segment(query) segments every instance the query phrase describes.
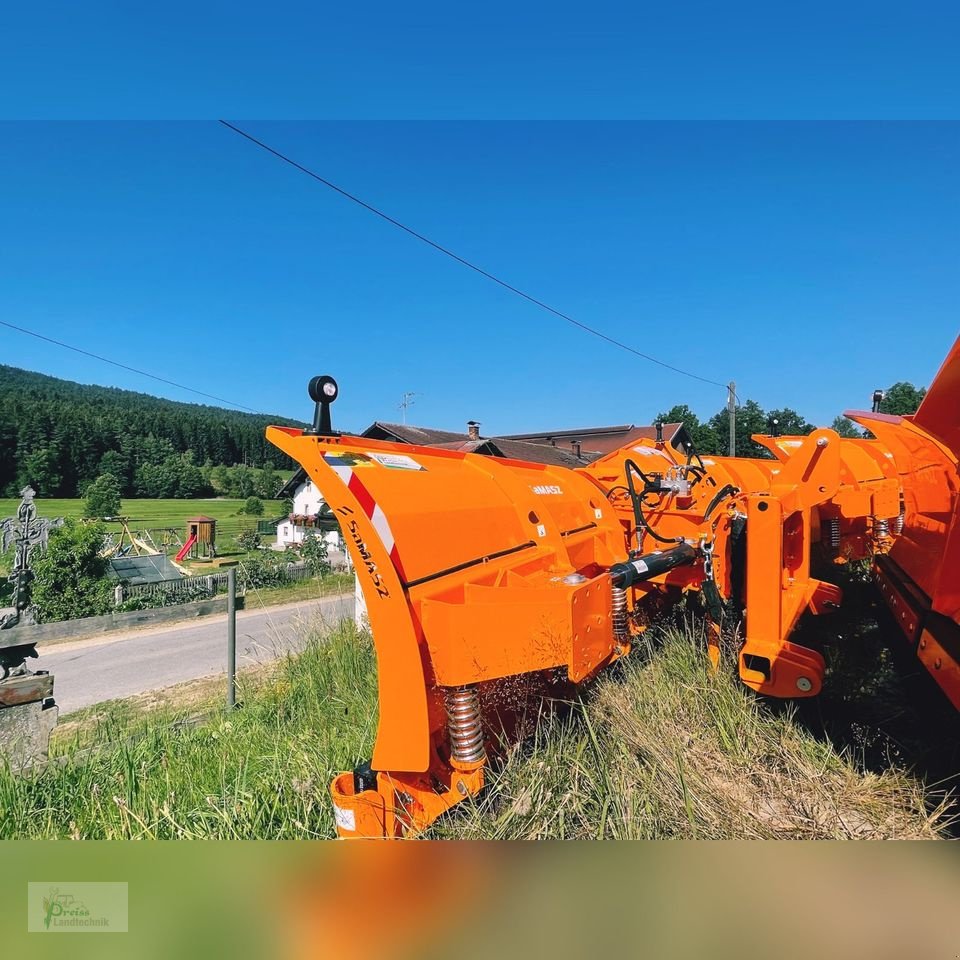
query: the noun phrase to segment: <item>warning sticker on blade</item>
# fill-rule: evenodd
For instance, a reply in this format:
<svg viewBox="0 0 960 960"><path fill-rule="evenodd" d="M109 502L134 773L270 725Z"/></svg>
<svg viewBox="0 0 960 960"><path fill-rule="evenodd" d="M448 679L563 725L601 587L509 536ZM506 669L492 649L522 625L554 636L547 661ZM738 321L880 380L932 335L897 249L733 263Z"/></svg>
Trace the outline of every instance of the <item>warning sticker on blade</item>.
<svg viewBox="0 0 960 960"><path fill-rule="evenodd" d="M355 831L356 827L355 812L351 810L344 809L334 805L335 822L337 827L344 830Z"/></svg>
<svg viewBox="0 0 960 960"><path fill-rule="evenodd" d="M351 468L372 467L370 456L364 453L338 451L324 454L324 459L327 464L333 467L347 467Z"/></svg>
<svg viewBox="0 0 960 960"><path fill-rule="evenodd" d="M383 466L392 469L419 471L425 470L425 468L412 458L406 455L373 453L369 455L377 462Z"/></svg>

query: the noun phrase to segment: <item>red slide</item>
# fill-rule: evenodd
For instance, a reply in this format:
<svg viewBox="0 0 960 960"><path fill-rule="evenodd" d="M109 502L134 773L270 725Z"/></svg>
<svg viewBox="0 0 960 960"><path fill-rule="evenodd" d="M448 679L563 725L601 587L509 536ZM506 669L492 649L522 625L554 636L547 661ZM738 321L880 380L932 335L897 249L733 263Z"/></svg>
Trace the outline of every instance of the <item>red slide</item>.
<svg viewBox="0 0 960 960"><path fill-rule="evenodd" d="M174 559L178 562L182 561L197 540L197 536L194 534L189 537L184 545Z"/></svg>

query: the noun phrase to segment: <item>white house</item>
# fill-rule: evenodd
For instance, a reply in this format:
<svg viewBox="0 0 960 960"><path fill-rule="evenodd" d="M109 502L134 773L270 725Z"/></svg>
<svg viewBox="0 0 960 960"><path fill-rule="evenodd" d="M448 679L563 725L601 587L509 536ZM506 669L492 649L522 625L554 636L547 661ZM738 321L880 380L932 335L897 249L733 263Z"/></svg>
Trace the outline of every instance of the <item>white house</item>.
<svg viewBox="0 0 960 960"><path fill-rule="evenodd" d="M340 534L324 499L307 474L302 469L297 472L278 494L280 498L292 497L293 505L291 513L277 525L276 549L284 549L302 544L309 533L317 529L330 550L341 550L342 546Z"/></svg>

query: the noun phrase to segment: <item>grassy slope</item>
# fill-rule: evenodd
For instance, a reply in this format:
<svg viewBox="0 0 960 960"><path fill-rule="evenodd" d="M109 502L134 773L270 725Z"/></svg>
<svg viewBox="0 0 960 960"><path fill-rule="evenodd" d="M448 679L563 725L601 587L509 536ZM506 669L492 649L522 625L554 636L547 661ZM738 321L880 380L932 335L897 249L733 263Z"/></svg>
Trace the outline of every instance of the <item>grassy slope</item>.
<svg viewBox="0 0 960 960"><path fill-rule="evenodd" d="M623 665L620 676L601 680L591 696L541 726L532 749L527 745L513 749L481 799L436 828L439 836L515 838L780 838L934 837L944 809L930 813L920 784L893 767L879 773L862 772L844 755L797 723L792 711L760 701L736 680L732 662L713 674L692 631L666 627Z"/></svg>
<svg viewBox="0 0 960 960"><path fill-rule="evenodd" d="M867 774L796 720L791 711L757 700L735 680L730 665L715 675L706 669L695 629L660 628L623 668L603 678L578 702L543 720L531 742L513 749L491 769L488 789L431 828L432 837L926 837L937 835L944 810L933 810L917 781L895 767ZM246 679L245 708L227 717L219 707L220 691L188 696L188 711L213 714L202 726L170 726L185 713L162 703L145 715L122 703L82 717L58 738L57 751L134 736L132 743L105 750L88 763L54 764L44 773L18 779L0 772L0 837L329 837L333 831L327 787L331 775L369 756L375 725L375 664L369 639L345 627L301 656Z"/></svg>
<svg viewBox="0 0 960 960"><path fill-rule="evenodd" d="M75 762L52 763L44 772L16 777L0 769L0 838L113 838L136 837L183 838L302 838L330 836L334 830L326 785L335 770L352 767L368 751L373 735L371 705L376 699L373 653L369 641L344 628L327 643L311 645L299 658L279 662L273 674L242 678L243 708L227 715L220 706L222 693L207 701L190 696L188 711L162 706L132 718L122 703L107 708L98 716L74 725L72 741L59 738L56 753L69 758L73 747L127 740ZM206 724L184 724L195 713L211 713Z"/></svg>

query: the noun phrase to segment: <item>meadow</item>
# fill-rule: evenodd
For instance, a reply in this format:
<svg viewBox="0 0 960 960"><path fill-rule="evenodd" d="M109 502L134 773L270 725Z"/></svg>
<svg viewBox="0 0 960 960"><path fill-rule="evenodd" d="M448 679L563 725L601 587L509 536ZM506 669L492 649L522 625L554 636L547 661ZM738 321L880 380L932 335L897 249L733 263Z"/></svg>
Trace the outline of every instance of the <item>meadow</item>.
<svg viewBox="0 0 960 960"><path fill-rule="evenodd" d="M139 531L147 529L154 531L165 528L176 529L182 539L186 536L186 519L199 515L209 516L217 521L217 553L222 557L243 553L235 539L242 531L255 529L259 519L275 519L283 513L283 505L277 501L264 501L264 512L261 518L243 513L245 501L240 499L217 498L197 499L140 499L124 498L121 503L122 516L127 517L131 531L136 535ZM84 515L85 499L36 499L38 516L46 518L80 518ZM19 499L0 498L0 519L16 515ZM107 531L117 536L122 532L121 523L114 521L105 521ZM263 541L266 546L274 539L274 535L263 534ZM9 566L0 559L0 574ZM172 546L164 552L174 553L176 548ZM159 547L161 542L154 533L155 540Z"/></svg>
<svg viewBox="0 0 960 960"><path fill-rule="evenodd" d="M123 499L121 503L122 515L128 518L133 530L173 527L184 532L187 518L201 514L217 519L218 536L233 537L243 529L255 525L258 518L242 514L245 501L240 499L211 498L186 500L176 499ZM79 518L83 516L85 500L78 499L39 499L35 500L39 516L50 518ZM19 499L0 499L0 518L16 515ZM282 512L282 504L265 500L263 519L277 518ZM107 522L108 530L120 530L120 523Z"/></svg>

